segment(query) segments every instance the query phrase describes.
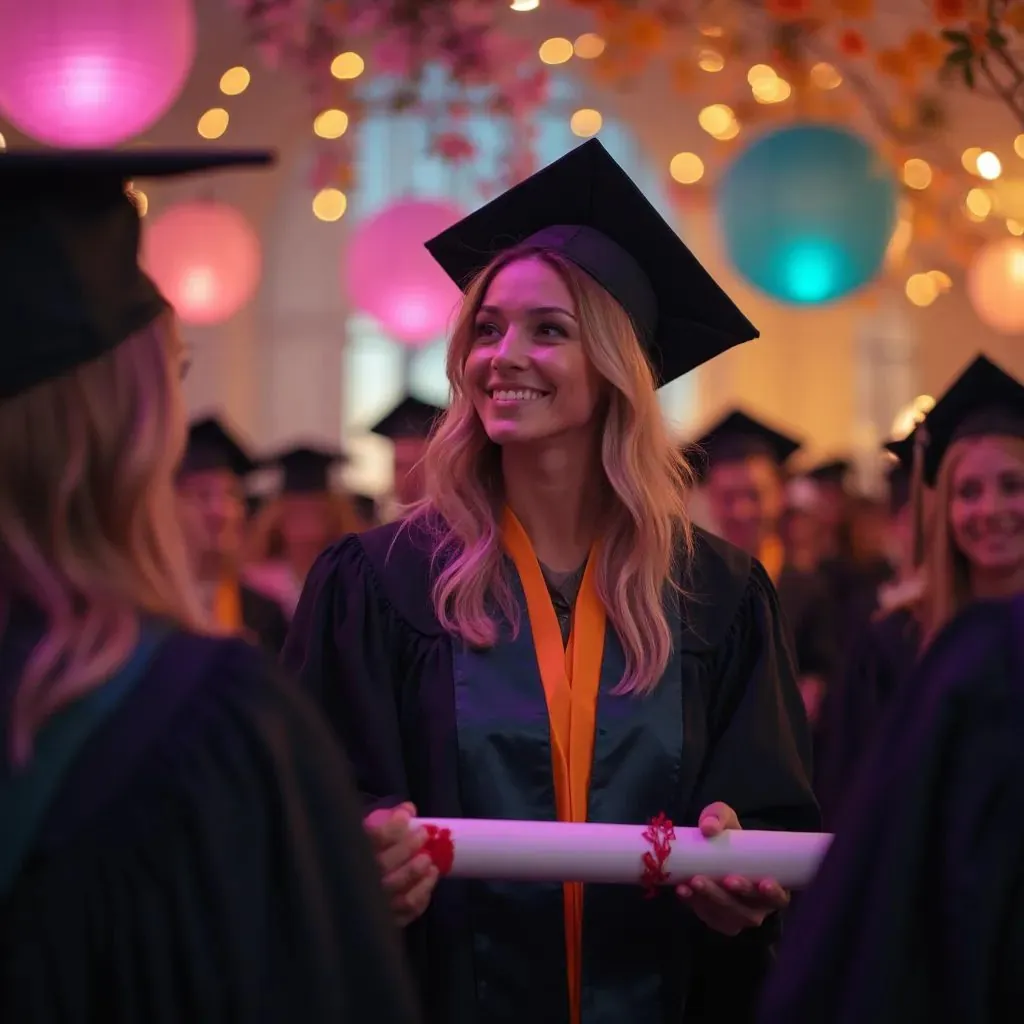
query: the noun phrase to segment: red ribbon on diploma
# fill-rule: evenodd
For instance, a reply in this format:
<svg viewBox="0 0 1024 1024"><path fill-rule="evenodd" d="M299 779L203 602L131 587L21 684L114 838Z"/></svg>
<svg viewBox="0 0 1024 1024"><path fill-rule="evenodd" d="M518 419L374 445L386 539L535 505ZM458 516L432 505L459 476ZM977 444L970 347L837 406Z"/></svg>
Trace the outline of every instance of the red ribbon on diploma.
<svg viewBox="0 0 1024 1024"><path fill-rule="evenodd" d="M643 833L643 838L650 844L651 849L643 854L643 870L641 882L646 889L646 898L653 898L660 886L668 882L670 876L664 867L671 853L671 844L676 839L673 823L663 812L652 819Z"/></svg>
<svg viewBox="0 0 1024 1024"><path fill-rule="evenodd" d="M454 862L454 842L450 830L432 825L426 825L427 839L422 851L427 854L438 871L440 875L444 876L450 873Z"/></svg>

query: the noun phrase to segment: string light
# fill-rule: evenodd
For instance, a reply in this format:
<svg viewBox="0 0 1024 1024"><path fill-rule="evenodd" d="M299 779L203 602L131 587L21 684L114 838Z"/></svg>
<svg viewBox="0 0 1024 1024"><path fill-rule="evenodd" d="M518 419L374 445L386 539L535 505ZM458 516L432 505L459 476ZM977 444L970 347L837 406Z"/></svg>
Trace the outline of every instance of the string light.
<svg viewBox="0 0 1024 1024"><path fill-rule="evenodd" d="M755 100L762 104L771 104L783 102L790 97L792 91L789 83L778 77L758 79L751 87Z"/></svg>
<svg viewBox="0 0 1024 1024"><path fill-rule="evenodd" d="M978 159L982 152L981 147L971 147L962 152L961 161L964 169L973 174L978 174L977 163Z"/></svg>
<svg viewBox="0 0 1024 1024"><path fill-rule="evenodd" d="M326 188L319 191L314 197L312 203L312 208L315 216L321 221L332 222L339 220L345 214L347 207L347 197L343 192L335 188Z"/></svg>
<svg viewBox="0 0 1024 1024"><path fill-rule="evenodd" d="M251 74L244 66L236 66L225 72L221 77L219 85L220 91L226 95L233 96L242 94L248 87L251 81Z"/></svg>
<svg viewBox="0 0 1024 1024"><path fill-rule="evenodd" d="M1002 167L1001 162L996 154L990 151L985 151L978 155L976 162L977 173L985 179L990 181L998 179L1002 172Z"/></svg>
<svg viewBox="0 0 1024 1024"><path fill-rule="evenodd" d="M932 169L928 162L919 158L911 158L905 162L903 170L903 180L908 187L917 190L924 190L931 184L933 177Z"/></svg>
<svg viewBox="0 0 1024 1024"><path fill-rule="evenodd" d="M1019 134L1014 141L1014 152L1020 157L1024 158L1024 134Z"/></svg>
<svg viewBox="0 0 1024 1024"><path fill-rule="evenodd" d="M513 0L510 4L511 10L518 12L526 12L536 10L539 6L541 0Z"/></svg>
<svg viewBox="0 0 1024 1024"><path fill-rule="evenodd" d="M952 279L948 274L940 270L929 270L927 275L936 285L941 295L950 290L952 286Z"/></svg>
<svg viewBox="0 0 1024 1024"><path fill-rule="evenodd" d="M965 205L968 215L972 219L980 222L986 219L992 211L993 204L990 196L984 189L974 188L969 191L966 198Z"/></svg>
<svg viewBox="0 0 1024 1024"><path fill-rule="evenodd" d="M314 133L321 138L330 139L340 138L347 130L349 123L348 115L344 111L337 109L329 109L322 112L314 119Z"/></svg>
<svg viewBox="0 0 1024 1024"><path fill-rule="evenodd" d="M332 76L340 80L350 80L358 78L365 71L365 61L359 54L353 51L346 51L336 56L333 60L330 68Z"/></svg>
<svg viewBox="0 0 1024 1024"><path fill-rule="evenodd" d="M751 67L748 72L747 77L748 83L753 87L760 81L771 81L776 79L777 75L774 69L768 65L762 64L758 64Z"/></svg>
<svg viewBox="0 0 1024 1024"><path fill-rule="evenodd" d="M717 139L727 133L736 122L735 115L731 108L724 104L715 104L703 108L698 115L698 122L701 128Z"/></svg>
<svg viewBox="0 0 1024 1024"><path fill-rule="evenodd" d="M602 115L596 109L582 108L573 114L570 121L570 127L573 133L579 137L588 138L598 134L603 124Z"/></svg>
<svg viewBox="0 0 1024 1024"><path fill-rule="evenodd" d="M595 59L601 56L606 48L606 42L601 36L595 33L584 33L577 38L573 45L575 56L583 60Z"/></svg>
<svg viewBox="0 0 1024 1024"><path fill-rule="evenodd" d="M669 168L671 177L676 181L682 184L692 184L697 182L703 177L705 169L703 161L697 154L690 152L679 152L671 159Z"/></svg>
<svg viewBox="0 0 1024 1024"><path fill-rule="evenodd" d="M698 66L703 70L710 73L715 73L721 71L725 65L725 60L721 53L712 49L705 49L700 52L698 62Z"/></svg>
<svg viewBox="0 0 1024 1024"><path fill-rule="evenodd" d="M574 48L571 41L562 37L554 37L546 40L540 45L538 53L540 60L544 63L550 65L562 64L571 59L574 53Z"/></svg>
<svg viewBox="0 0 1024 1024"><path fill-rule="evenodd" d="M907 281L905 290L908 299L915 305L919 307L925 307L930 305L939 297L939 286L928 273L918 273L911 276Z"/></svg>
<svg viewBox="0 0 1024 1024"><path fill-rule="evenodd" d="M219 138L226 132L229 122L229 115L226 109L220 108L213 108L206 111L199 119L197 126L198 133L201 137L211 140Z"/></svg>
<svg viewBox="0 0 1024 1024"><path fill-rule="evenodd" d="M1024 235L1024 225L1014 219L1007 219L1006 224L1007 229L1010 234L1019 237Z"/></svg>
<svg viewBox="0 0 1024 1024"><path fill-rule="evenodd" d="M841 85L843 80L841 74L830 63L821 62L816 64L811 68L810 77L813 84L820 89L827 90L834 89Z"/></svg>

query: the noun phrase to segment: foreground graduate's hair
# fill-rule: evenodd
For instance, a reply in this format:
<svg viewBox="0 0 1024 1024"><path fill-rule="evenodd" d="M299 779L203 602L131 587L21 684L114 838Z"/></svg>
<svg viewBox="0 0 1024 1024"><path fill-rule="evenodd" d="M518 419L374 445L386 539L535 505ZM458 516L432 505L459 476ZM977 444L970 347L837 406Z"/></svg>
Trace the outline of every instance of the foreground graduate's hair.
<svg viewBox="0 0 1024 1024"><path fill-rule="evenodd" d="M0 630L6 629L12 600L26 600L43 614L44 633L30 655L14 697L9 742L11 756L17 764L29 756L34 735L48 717L110 676L124 662L137 642L139 613L153 614L198 629L201 616L178 518L172 478L185 443L185 417L180 387L183 349L168 315L141 330L112 351L62 377L0 402Z"/></svg>
<svg viewBox="0 0 1024 1024"><path fill-rule="evenodd" d="M928 644L971 600L969 566L965 557L957 547L950 525L948 510L953 496L954 478L957 467L975 438L968 438L953 443L944 455L937 478L932 508L925 533L923 571L927 584L923 591L918 610L922 622L924 643ZM1024 463L1024 440L1012 437L993 436L988 439Z"/></svg>
<svg viewBox="0 0 1024 1024"><path fill-rule="evenodd" d="M487 436L464 384L464 369L475 338L475 319L491 281L501 269L525 257L543 259L563 278L573 298L585 353L609 387L600 447L607 499L596 578L597 590L627 658L619 692L644 693L654 688L663 674L672 651L672 637L664 606L667 589L680 586L694 545L686 505L692 474L678 446L669 436L657 398L653 373L627 314L614 298L588 275L558 252L532 247L509 250L493 261L468 289L452 333L446 364L453 399L424 456L426 498L413 509L410 518L436 531L434 605L441 625L473 646L490 647L497 641L498 629L488 609L495 607L517 629L520 615L503 567L499 522L504 502L499 448Z"/></svg>

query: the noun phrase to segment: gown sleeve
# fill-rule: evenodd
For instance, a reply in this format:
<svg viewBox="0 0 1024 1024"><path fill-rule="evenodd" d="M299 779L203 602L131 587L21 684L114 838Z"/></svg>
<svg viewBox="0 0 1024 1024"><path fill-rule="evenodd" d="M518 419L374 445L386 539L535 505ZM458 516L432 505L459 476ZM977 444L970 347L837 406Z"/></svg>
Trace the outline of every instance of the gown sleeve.
<svg viewBox="0 0 1024 1024"><path fill-rule="evenodd" d="M1015 630L1005 607L978 605L941 634L893 701L837 823L835 840L796 913L781 946L779 964L767 987L759 1024L923 1024L934 1021L969 1021L980 1024L1010 1019L1024 998L1021 964L1024 911L1024 643L1024 600L1018 598L1020 619Z"/></svg>
<svg viewBox="0 0 1024 1024"><path fill-rule="evenodd" d="M708 710L709 750L690 814L694 821L705 806L720 800L734 809L744 829L819 831L820 817L810 782L811 738L776 592L762 565L754 562L733 623L713 653L710 669L713 687ZM692 989L688 1002L687 1024L724 1020L751 1021L760 988L773 960L773 946L779 935L782 920L776 913L761 926L729 939L703 927L697 932Z"/></svg>
<svg viewBox="0 0 1024 1024"><path fill-rule="evenodd" d="M394 615L381 590L358 537L350 535L323 553L309 572L282 654L283 665L322 710L352 764L357 786L368 809L396 805L408 797L410 791L402 748L402 736L397 704L401 642Z"/></svg>
<svg viewBox="0 0 1024 1024"><path fill-rule="evenodd" d="M118 790L63 836L59 827L29 865L0 912L0 1020L29 1024L164 1024L237 1022L331 1024L341 1021L417 1022L414 997L361 822L361 809L346 766L319 715L294 688L279 681L261 653L242 641L205 641L223 646L199 684L126 775L103 762L132 746L136 730L130 716L145 720L155 685L172 685L196 666L179 658L165 679L148 680L130 700L91 741L71 786L83 794L82 778L106 779L103 791Z"/></svg>

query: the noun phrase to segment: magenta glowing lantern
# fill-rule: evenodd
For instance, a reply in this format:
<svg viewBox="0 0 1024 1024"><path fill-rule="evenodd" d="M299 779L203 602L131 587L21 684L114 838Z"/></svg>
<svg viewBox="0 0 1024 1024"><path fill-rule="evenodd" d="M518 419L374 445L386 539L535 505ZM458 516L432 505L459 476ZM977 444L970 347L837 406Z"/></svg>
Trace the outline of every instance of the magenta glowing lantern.
<svg viewBox="0 0 1024 1024"><path fill-rule="evenodd" d="M183 322L196 325L214 325L226 321L251 300L259 284L261 269L261 246L255 231L234 207L215 201L194 201L175 205L146 225L143 236L142 264Z"/></svg>
<svg viewBox="0 0 1024 1024"><path fill-rule="evenodd" d="M426 251L424 243L462 218L464 211L450 203L435 200L403 199L358 224L349 240L343 271L344 286L351 302L358 311L372 315L390 337L406 345L418 347L436 340L444 333L460 295L459 289Z"/></svg>
<svg viewBox="0 0 1024 1024"><path fill-rule="evenodd" d="M43 2L6 0L0 4L0 113L24 134L46 144L77 148L113 146L146 130L164 114L180 94L193 63L196 46L196 21L193 0L50 0Z"/></svg>

